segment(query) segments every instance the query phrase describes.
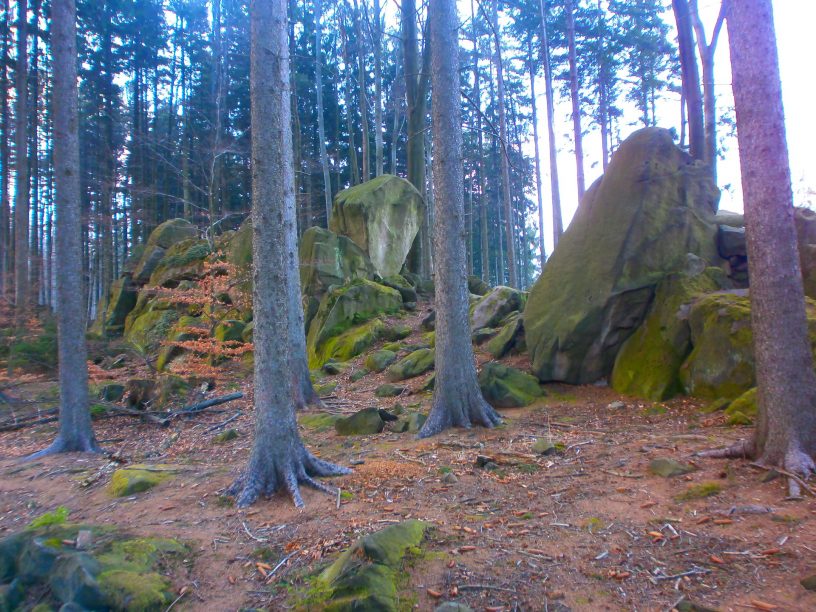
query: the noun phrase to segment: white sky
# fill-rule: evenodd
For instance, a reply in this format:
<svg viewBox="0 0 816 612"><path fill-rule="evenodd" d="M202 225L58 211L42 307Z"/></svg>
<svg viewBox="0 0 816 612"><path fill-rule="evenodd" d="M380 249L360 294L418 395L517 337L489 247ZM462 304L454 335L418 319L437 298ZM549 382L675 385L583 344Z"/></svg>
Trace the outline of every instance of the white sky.
<svg viewBox="0 0 816 612"><path fill-rule="evenodd" d="M816 20L816 0L773 0L781 73L793 185L797 205L813 205L813 194L808 192L816 187L816 171L813 152L816 147L816 125L813 120L813 102L816 98L816 81L810 76L813 72L812 62L816 62L816 39L811 30ZM565 227L572 217L577 206L577 188L575 184L575 163L572 145L569 101L562 99L556 101L557 135L559 151L559 175ZM718 178L722 191L720 208L742 211L739 165L736 138L727 142L726 158L718 163ZM718 109L733 107L727 32L724 27L718 43L715 63ZM600 161L600 134L596 131L588 133L584 141L586 183L588 187L602 172ZM548 254L552 252L552 238L548 165L543 159L542 168L542 192L544 204L545 236ZM658 108L659 126L679 128L679 96L662 100ZM541 92L538 103L540 148L545 156L547 151L543 79L539 79L537 93ZM719 7L719 0L701 0L700 7L707 35L711 33ZM636 119L636 113L632 111L621 122L621 137L638 127L625 127L626 119ZM666 16L669 21L674 15L669 11ZM537 217L529 222L537 225ZM532 140L527 144L532 152Z"/></svg>

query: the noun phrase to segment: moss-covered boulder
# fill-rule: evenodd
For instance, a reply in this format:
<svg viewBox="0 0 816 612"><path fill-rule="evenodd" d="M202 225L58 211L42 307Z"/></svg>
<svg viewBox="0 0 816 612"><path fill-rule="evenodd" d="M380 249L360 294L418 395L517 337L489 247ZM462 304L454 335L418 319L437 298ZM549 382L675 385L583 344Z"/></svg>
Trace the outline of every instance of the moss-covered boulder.
<svg viewBox="0 0 816 612"><path fill-rule="evenodd" d="M396 397L402 394L406 389L404 386L400 386L389 383L384 384L380 385L375 389L374 393L376 397L385 398Z"/></svg>
<svg viewBox="0 0 816 612"><path fill-rule="evenodd" d="M141 611L164 611L175 598L170 580L164 575L172 565L180 563L189 550L177 540L158 538L137 538L111 528L60 523L30 528L0 540L0 584L0 597L6 596L5 609L31 610L36 609ZM88 544L79 548L80 534L84 534Z"/></svg>
<svg viewBox="0 0 816 612"><path fill-rule="evenodd" d="M668 274L685 269L689 252L711 265L718 263L715 238L716 226L713 220L719 193L705 165L695 162L674 144L670 131L657 128L647 128L635 132L616 151L606 172L586 193L573 219L532 290L524 314L525 331L534 374L542 381L562 381L572 383L591 383L610 374L620 346L640 325L652 300L656 285Z"/></svg>
<svg viewBox="0 0 816 612"><path fill-rule="evenodd" d="M730 425L751 425L758 412L757 395L757 390L755 386L754 388L750 389L731 402L725 409L725 413L727 416L726 422Z"/></svg>
<svg viewBox="0 0 816 612"><path fill-rule="evenodd" d="M169 220L159 225L149 236L141 256L135 265L132 274L134 282L141 285L147 283L169 249L176 244L197 237L198 231L195 226L183 219L178 218Z"/></svg>
<svg viewBox="0 0 816 612"><path fill-rule="evenodd" d="M427 348L423 348L412 352L400 360L389 367L386 371L386 378L390 381L395 382L418 376L430 370L434 367L435 353L433 349Z"/></svg>
<svg viewBox="0 0 816 612"><path fill-rule="evenodd" d="M363 537L341 554L338 559L318 576L315 591L323 594L323 601L314 603L314 608L335 612L369 611L394 612L398 611L398 584L404 558L410 553L418 551L428 527L426 523L416 520L408 520Z"/></svg>
<svg viewBox="0 0 816 612"><path fill-rule="evenodd" d="M484 365L478 377L479 384L484 398L495 407L518 407L527 406L544 395L537 379L533 376L517 369L497 362L492 362Z"/></svg>
<svg viewBox="0 0 816 612"><path fill-rule="evenodd" d="M310 368L318 368L331 357L341 360L347 359L361 353L357 352L341 357L334 348L339 336L354 326L370 320L379 315L397 312L402 307L402 300L399 293L395 290L365 279L358 279L346 285L329 290L323 298L317 312L311 322L307 339L307 349ZM383 326L381 322L377 333L381 332Z"/></svg>
<svg viewBox="0 0 816 612"><path fill-rule="evenodd" d="M220 342L243 342L243 334L246 325L243 321L231 319L225 319L217 324L213 332L213 337Z"/></svg>
<svg viewBox="0 0 816 612"><path fill-rule="evenodd" d="M384 370L396 360L397 356L395 352L383 349L372 353L366 357L364 364L367 370L371 372L380 372Z"/></svg>
<svg viewBox="0 0 816 612"><path fill-rule="evenodd" d="M479 277L478 276L470 275L467 279L469 293L473 295L484 296L488 294L491 290L490 285Z"/></svg>
<svg viewBox="0 0 816 612"><path fill-rule="evenodd" d="M692 305L689 316L693 350L683 364L680 371L680 377L687 393L704 399L735 398L755 385L752 331L750 325L750 301L746 291L714 293L701 298Z"/></svg>
<svg viewBox="0 0 816 612"><path fill-rule="evenodd" d="M486 348L489 353L496 359L502 358L513 350L520 352L526 349L524 334L523 319L520 314L516 313L503 325L499 332L492 337L487 343ZM481 328L490 330L493 328Z"/></svg>
<svg viewBox="0 0 816 612"><path fill-rule="evenodd" d="M156 363L156 367L157 371L161 372L165 371L172 361L185 353L185 349L178 344L195 340L209 333L207 323L199 317L185 316L180 317L170 332L159 353Z"/></svg>
<svg viewBox="0 0 816 612"><path fill-rule="evenodd" d="M125 340L134 346L145 352L152 352L157 350L161 344L171 338L173 329L180 317L179 313L174 310L152 310L143 313L134 319L128 321L129 326L125 327Z"/></svg>
<svg viewBox="0 0 816 612"><path fill-rule="evenodd" d="M123 497L146 491L173 477L178 469L172 466L158 464L154 465L135 464L117 469L113 474L108 489L110 494L116 497Z"/></svg>
<svg viewBox="0 0 816 612"><path fill-rule="evenodd" d="M301 291L304 295L320 297L332 286L345 284L359 278L373 280L377 272L367 254L349 238L345 236L339 236L333 232L317 226L313 226L305 231L300 241L299 251Z"/></svg>
<svg viewBox="0 0 816 612"><path fill-rule="evenodd" d="M688 305L701 295L723 289L729 284L721 268L707 268L696 273L692 272L669 275L658 285L653 303L647 317L635 333L624 342L616 358L611 378L611 385L618 392L656 401L667 399L683 392L684 388L680 378L680 367L692 349L690 328L688 320Z"/></svg>
<svg viewBox="0 0 816 612"><path fill-rule="evenodd" d="M137 303L138 291L134 285L131 276L126 275L113 282L110 289L106 308L100 311L92 331L99 333L119 334L123 331L127 315L131 312Z"/></svg>
<svg viewBox="0 0 816 612"><path fill-rule="evenodd" d="M203 273L205 260L210 255L211 251L209 244L205 241L198 240L193 238L174 244L169 248L151 273L148 284L155 287L176 288L183 280L199 280Z"/></svg>
<svg viewBox="0 0 816 612"><path fill-rule="evenodd" d="M525 293L506 286L498 286L480 299L472 306L470 316L471 328L475 330L486 327L497 327L502 320L510 313L523 310L526 299Z"/></svg>
<svg viewBox="0 0 816 612"><path fill-rule="evenodd" d="M393 275L381 279L381 283L386 286L393 288L399 292L405 304L416 303L418 298L416 289L402 276L398 275Z"/></svg>
<svg viewBox="0 0 816 612"><path fill-rule="evenodd" d="M669 458L656 458L650 462L648 469L649 473L666 478L689 474L697 469L693 466L685 463L681 463Z"/></svg>
<svg viewBox="0 0 816 612"><path fill-rule="evenodd" d="M366 323L355 326L337 335L329 337L317 346L313 351L309 349L309 368L318 368L331 359L342 362L347 361L365 352L381 338L385 325L380 319L374 319Z"/></svg>
<svg viewBox="0 0 816 612"><path fill-rule="evenodd" d="M421 223L424 207L422 195L407 180L391 175L382 175L374 179L342 191L335 196L328 229L339 235L347 236L366 252L381 278L399 274Z"/></svg>
<svg viewBox="0 0 816 612"><path fill-rule="evenodd" d="M379 433L383 431L385 424L380 415L379 410L375 407L363 409L348 417L338 419L333 423L337 434L342 436L363 435L369 435Z"/></svg>

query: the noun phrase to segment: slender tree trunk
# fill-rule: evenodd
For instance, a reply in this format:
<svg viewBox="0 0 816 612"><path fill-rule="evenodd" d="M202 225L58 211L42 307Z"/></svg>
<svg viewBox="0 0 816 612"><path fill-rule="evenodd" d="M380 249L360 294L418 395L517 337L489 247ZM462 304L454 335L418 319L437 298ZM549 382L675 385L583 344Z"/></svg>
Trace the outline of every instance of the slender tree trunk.
<svg viewBox="0 0 816 612"><path fill-rule="evenodd" d="M326 227L328 227L332 205L332 194L327 151L326 147L325 126L323 105L321 44L322 32L321 20L322 14L322 0L315 0L314 10L315 44L315 57L314 61L315 75L315 81L318 122L319 151L323 177L324 198L326 217Z"/></svg>
<svg viewBox="0 0 816 612"><path fill-rule="evenodd" d="M54 129L57 221L58 301L58 344L60 397L59 430L56 440L47 448L31 457L61 452L100 451L92 430L88 398L85 329L81 293L76 290L81 284L82 271L78 117L76 33L76 13L74 0L52 0L52 30Z"/></svg>
<svg viewBox="0 0 816 612"><path fill-rule="evenodd" d="M401 78L400 71L400 62L399 58L400 54L397 47L395 55L395 78L392 84L391 93L391 97L393 108L393 121L390 148L390 173L397 176L397 152L399 136L401 130L402 118L402 101L404 97L403 87L398 86Z"/></svg>
<svg viewBox="0 0 816 612"><path fill-rule="evenodd" d="M742 0L729 4L727 20L745 210L746 232L751 289L751 313L757 386L758 420L754 438L723 451L707 454L717 456L749 456L766 466L784 467L787 471L806 477L816 470L816 375L808 336L804 294L798 253L779 68L771 0ZM796 496L800 491L798 482L790 479L790 494Z"/></svg>
<svg viewBox="0 0 816 612"><path fill-rule="evenodd" d="M497 3L493 5L492 26L495 44L495 52L494 59L496 68L500 140L501 138L501 165L502 199L505 217L506 258L509 286L516 287L518 283L515 255L515 228L513 220L509 159L509 146L507 126L505 92L501 43L501 32L498 17Z"/></svg>
<svg viewBox="0 0 816 612"><path fill-rule="evenodd" d="M231 487L230 492L242 507L282 489L288 492L297 507L304 506L298 484L304 484L335 494L336 490L317 482L314 477L349 473L348 469L317 459L303 446L298 433L292 394L297 381L293 378L296 355L289 343L293 299L290 293L298 286L294 190L286 0L251 0L251 81L253 217L253 307L255 326L255 371L254 375L255 437L247 468Z"/></svg>
<svg viewBox="0 0 816 612"><path fill-rule="evenodd" d="M375 176L381 176L384 171L383 148L383 106L382 83L382 22L380 0L373 0L373 33L374 55L375 89L375 105L374 109L375 115Z"/></svg>
<svg viewBox="0 0 816 612"><path fill-rule="evenodd" d="M39 113L40 89L39 66L39 19L41 7L41 0L33 0L31 25L33 34L33 45L31 57L31 66L29 82L30 89L29 104L30 119L29 136L29 151L28 156L30 167L30 215L29 246L30 268L29 278L30 286L30 299L33 305L39 305L40 279L41 268L39 242L41 231L39 226L40 212L40 196L39 139L40 117Z"/></svg>
<svg viewBox="0 0 816 612"><path fill-rule="evenodd" d="M433 174L439 209L434 226L434 249L436 262L436 377L431 412L419 435L425 437L434 435L449 427L469 427L475 424L490 427L501 423L500 416L484 401L477 381L468 316L468 297L464 250L465 228L464 220L462 139L458 45L458 22L455 0L431 0L429 11L432 61L432 105L433 137L435 149Z"/></svg>
<svg viewBox="0 0 816 612"><path fill-rule="evenodd" d="M348 51L348 41L346 24L343 19L340 28L340 33L342 40L343 60L345 67L345 105L349 147L350 177L350 181L351 185L356 185L360 183L360 178L355 135L352 89L352 66Z"/></svg>
<svg viewBox="0 0 816 612"><path fill-rule="evenodd" d="M678 39L682 76L682 85L688 111L689 151L692 157L699 160L705 159L705 132L702 95L700 88L700 77L696 58L692 25L689 9L688 0L671 0L678 32Z"/></svg>
<svg viewBox="0 0 816 612"><path fill-rule="evenodd" d="M703 80L703 108L705 128L705 159L711 170L713 180L717 183L717 121L714 64L714 58L720 32L724 23L729 0L722 0L719 13L712 34L710 42L706 42L705 30L699 15L698 4L697 0L690 0L690 13L696 36L698 52L701 60Z"/></svg>
<svg viewBox="0 0 816 612"><path fill-rule="evenodd" d="M548 141L550 168L551 196L553 220L553 246L556 247L563 232L563 222L561 208L557 158L557 149L555 140L554 119L554 94L552 72L550 61L547 22L548 11L545 0L539 0L541 31L542 60L544 65L546 106L547 112Z"/></svg>
<svg viewBox="0 0 816 612"><path fill-rule="evenodd" d="M542 186L541 179L538 124L537 111L537 102L535 86L536 71L533 60L532 45L531 41L528 41L528 58L531 94L532 119L533 127L536 190L538 210L539 234L539 253L540 267L542 272L546 261L546 252L544 236L544 227L543 200L541 190Z"/></svg>
<svg viewBox="0 0 816 612"><path fill-rule="evenodd" d="M28 96L27 11L28 5L27 0L18 0L17 57L15 92L17 97L15 119L16 129L15 164L16 176L14 222L15 252L15 324L18 329L22 329L29 314L30 296L29 273L29 176L28 143Z"/></svg>
<svg viewBox="0 0 816 612"><path fill-rule="evenodd" d="M576 164L577 193L580 202L585 192L585 181L583 159L583 139L581 121L581 105L578 82L575 29L575 9L573 0L567 0L565 9L567 24L568 54L570 86L570 93L572 104L572 115Z"/></svg>
<svg viewBox="0 0 816 612"><path fill-rule="evenodd" d="M358 70L358 87L361 117L362 135L362 182L370 180L370 141L369 132L367 83L365 63L365 49L364 40L360 23L360 12L357 0L354 0L354 10L353 21L356 40L358 46L357 50Z"/></svg>

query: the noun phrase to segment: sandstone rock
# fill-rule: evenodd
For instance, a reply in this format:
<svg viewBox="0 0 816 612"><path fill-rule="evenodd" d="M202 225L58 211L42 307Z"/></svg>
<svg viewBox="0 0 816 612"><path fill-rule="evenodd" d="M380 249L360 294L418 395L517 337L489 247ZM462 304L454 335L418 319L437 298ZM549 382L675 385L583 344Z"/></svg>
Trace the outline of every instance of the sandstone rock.
<svg viewBox="0 0 816 612"><path fill-rule="evenodd" d="M396 353L388 350L379 350L369 355L365 360L364 364L367 370L374 372L380 372L384 370L395 361L397 357Z"/></svg>
<svg viewBox="0 0 816 612"><path fill-rule="evenodd" d="M385 424L381 417L377 408L366 408L348 417L339 419L335 421L334 426L337 433L342 436L361 435L369 435L379 433L383 431Z"/></svg>
<svg viewBox="0 0 816 612"><path fill-rule="evenodd" d="M500 359L513 350L521 352L526 348L524 334L523 319L520 314L516 314L510 318L493 338L488 341L486 347L488 352L496 359Z"/></svg>
<svg viewBox="0 0 816 612"><path fill-rule="evenodd" d="M514 311L519 311L524 308L525 296L521 291L504 286L500 286L495 288L482 298L472 307L470 316L471 328L475 330L486 327L495 327L509 314Z"/></svg>
<svg viewBox="0 0 816 612"><path fill-rule="evenodd" d="M616 151L604 176L589 189L573 219L532 290L523 317L533 372L543 381L554 380L572 383L591 383L609 375L620 346L641 323L652 300L655 288L663 276L686 268L688 253L693 253L709 264L717 263L714 216L719 194L704 165L695 162L674 144L668 130L647 128L634 133Z"/></svg>
<svg viewBox="0 0 816 612"><path fill-rule="evenodd" d="M517 369L495 362L491 362L484 365L478 376L479 385L485 399L495 407L519 407L529 405L544 394L540 387L536 378Z"/></svg>
<svg viewBox="0 0 816 612"><path fill-rule="evenodd" d="M435 354L433 350L429 348L415 350L389 367L386 371L386 378L393 382L399 381L418 376L430 370L434 367Z"/></svg>
<svg viewBox="0 0 816 612"><path fill-rule="evenodd" d="M390 175L383 175L372 180L344 190L335 196L328 229L339 235L347 236L366 252L380 276L384 277L399 274L420 226L425 205L420 194L407 180Z"/></svg>
<svg viewBox="0 0 816 612"><path fill-rule="evenodd" d="M359 278L374 280L376 271L367 254L350 239L314 225L306 230L301 237L299 249L301 291L304 295L320 297L333 285L342 285Z"/></svg>

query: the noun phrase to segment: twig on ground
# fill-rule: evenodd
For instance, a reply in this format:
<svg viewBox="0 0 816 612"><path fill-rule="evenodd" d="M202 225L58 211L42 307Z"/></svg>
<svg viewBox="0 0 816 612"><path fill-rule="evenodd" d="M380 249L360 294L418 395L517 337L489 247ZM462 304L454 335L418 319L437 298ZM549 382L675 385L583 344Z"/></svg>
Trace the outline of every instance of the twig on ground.
<svg viewBox="0 0 816 612"><path fill-rule="evenodd" d="M238 411L231 417L227 419L204 430L204 433L209 433L218 429L219 429L232 422L242 415L242 411Z"/></svg>

